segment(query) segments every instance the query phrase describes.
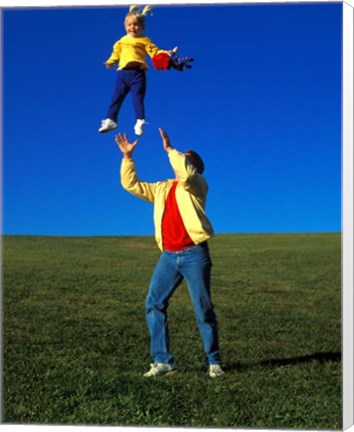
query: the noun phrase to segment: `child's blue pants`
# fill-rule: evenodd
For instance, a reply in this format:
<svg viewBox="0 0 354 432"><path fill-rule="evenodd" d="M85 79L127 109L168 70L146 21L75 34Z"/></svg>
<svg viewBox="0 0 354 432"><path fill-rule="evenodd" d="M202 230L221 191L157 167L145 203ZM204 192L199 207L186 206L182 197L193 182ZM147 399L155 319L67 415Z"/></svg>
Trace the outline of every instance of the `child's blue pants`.
<svg viewBox="0 0 354 432"><path fill-rule="evenodd" d="M131 92L136 119L145 119L144 100L146 89L146 74L144 70L136 69L123 69L119 70L112 100L107 113L107 117L116 122L117 122L118 114L123 103L128 93Z"/></svg>

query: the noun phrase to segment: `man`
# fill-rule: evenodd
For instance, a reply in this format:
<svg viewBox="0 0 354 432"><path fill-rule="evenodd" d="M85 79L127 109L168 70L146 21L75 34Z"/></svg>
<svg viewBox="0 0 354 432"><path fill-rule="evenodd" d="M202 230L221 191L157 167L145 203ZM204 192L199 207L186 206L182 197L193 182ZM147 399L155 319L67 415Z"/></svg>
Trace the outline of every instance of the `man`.
<svg viewBox="0 0 354 432"><path fill-rule="evenodd" d="M209 366L208 372L210 377L214 378L223 374L221 367L218 340L218 327L210 296L210 279L211 263L207 241L213 234L213 230L205 212L205 206L208 187L205 179L202 175L205 166L199 155L190 149L183 154L172 148L169 138L164 130L159 129L164 149L167 153L176 179L153 183L144 182L138 179L132 154L139 140L129 143L126 134L117 134L116 141L123 155L121 166L121 182L124 189L136 196L154 204L154 220L156 241L162 253L152 276L146 300L146 318L151 337L151 355L154 361L150 369L144 376L148 377L160 375L174 371L176 367L173 356L169 348L169 337L167 315L168 302L175 290L185 278L194 308L197 322Z"/></svg>

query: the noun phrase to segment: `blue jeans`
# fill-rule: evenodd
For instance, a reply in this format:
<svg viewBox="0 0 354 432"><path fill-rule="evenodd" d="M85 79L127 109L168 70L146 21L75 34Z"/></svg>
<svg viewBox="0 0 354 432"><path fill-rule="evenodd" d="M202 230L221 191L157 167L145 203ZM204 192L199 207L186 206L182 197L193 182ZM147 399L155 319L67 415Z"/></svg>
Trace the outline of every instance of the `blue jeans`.
<svg viewBox="0 0 354 432"><path fill-rule="evenodd" d="M118 114L125 99L129 92L131 92L136 119L145 119L144 101L146 90L146 75L144 70L136 69L122 69L117 72L117 79L112 100L107 112L107 117L116 122L117 122Z"/></svg>
<svg viewBox="0 0 354 432"><path fill-rule="evenodd" d="M185 277L188 287L190 296L194 307L196 319L206 355L208 364L220 364L220 358L218 340L218 329L217 322L210 296L210 275L212 266L207 243L205 243L177 252L164 251L160 257L152 276L146 300L146 318L151 337L151 355L155 363L173 363L174 359L169 347L169 336L167 316L168 301Z"/></svg>

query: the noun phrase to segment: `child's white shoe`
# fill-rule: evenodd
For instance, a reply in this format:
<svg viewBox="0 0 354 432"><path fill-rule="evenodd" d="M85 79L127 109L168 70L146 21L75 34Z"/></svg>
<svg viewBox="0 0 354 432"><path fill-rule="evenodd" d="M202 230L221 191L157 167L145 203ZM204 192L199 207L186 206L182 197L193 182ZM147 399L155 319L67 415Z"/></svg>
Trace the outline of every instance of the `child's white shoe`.
<svg viewBox="0 0 354 432"><path fill-rule="evenodd" d="M146 123L145 119L137 119L136 123L134 127L134 131L136 135L141 136L143 135L143 127Z"/></svg>
<svg viewBox="0 0 354 432"><path fill-rule="evenodd" d="M107 132L113 130L117 128L117 123L112 120L108 118L103 120L102 120L100 129L98 131L101 133Z"/></svg>

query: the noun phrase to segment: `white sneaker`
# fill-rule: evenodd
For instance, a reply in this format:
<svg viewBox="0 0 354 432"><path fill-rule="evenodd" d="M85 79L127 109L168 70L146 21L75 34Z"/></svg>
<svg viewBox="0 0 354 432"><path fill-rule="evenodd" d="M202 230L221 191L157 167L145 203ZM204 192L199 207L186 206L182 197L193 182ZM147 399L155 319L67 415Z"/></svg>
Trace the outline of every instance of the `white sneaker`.
<svg viewBox="0 0 354 432"><path fill-rule="evenodd" d="M143 135L143 127L146 123L145 119L137 119L137 120L134 127L134 131L136 135L141 136Z"/></svg>
<svg viewBox="0 0 354 432"><path fill-rule="evenodd" d="M117 123L112 120L108 118L101 121L101 126L99 130L97 130L101 133L107 132L113 130L117 128Z"/></svg>
<svg viewBox="0 0 354 432"><path fill-rule="evenodd" d="M208 371L209 377L214 378L218 377L224 374L224 372L221 368L219 364L211 364L210 366L209 364L209 369Z"/></svg>
<svg viewBox="0 0 354 432"><path fill-rule="evenodd" d="M173 362L173 364L161 363L153 363L155 364L150 364L150 369L146 374L145 372L144 377L150 377L162 375L173 371L176 370L176 366Z"/></svg>

